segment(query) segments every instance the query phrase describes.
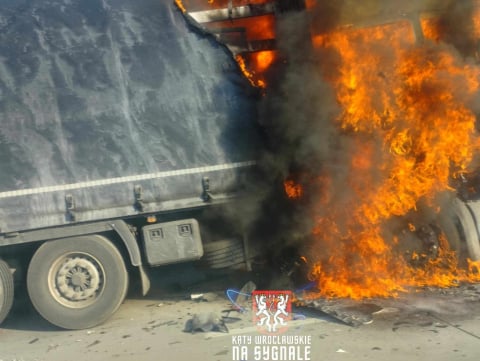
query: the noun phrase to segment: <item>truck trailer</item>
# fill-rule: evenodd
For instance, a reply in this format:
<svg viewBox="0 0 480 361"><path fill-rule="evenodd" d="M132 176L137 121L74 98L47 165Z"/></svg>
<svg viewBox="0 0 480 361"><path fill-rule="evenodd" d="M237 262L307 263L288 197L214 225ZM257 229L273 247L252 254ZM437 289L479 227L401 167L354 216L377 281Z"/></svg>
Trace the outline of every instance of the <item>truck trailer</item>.
<svg viewBox="0 0 480 361"><path fill-rule="evenodd" d="M2 3L0 10L0 264L0 323L6 318L14 300L14 280L27 289L32 305L50 323L66 329L90 328L103 322L117 310L127 293L131 268L137 269L144 295L149 289L148 267L199 259L204 255L204 245L219 240L219 236L209 230L208 222L222 227L224 207L238 207L238 202L248 196L248 189L255 176L256 153L261 142L256 116L256 95L228 49L213 38L192 28L171 0L102 1L102 0L68 2L20 1ZM234 261L245 258L243 243L221 240L209 260L221 268Z"/></svg>

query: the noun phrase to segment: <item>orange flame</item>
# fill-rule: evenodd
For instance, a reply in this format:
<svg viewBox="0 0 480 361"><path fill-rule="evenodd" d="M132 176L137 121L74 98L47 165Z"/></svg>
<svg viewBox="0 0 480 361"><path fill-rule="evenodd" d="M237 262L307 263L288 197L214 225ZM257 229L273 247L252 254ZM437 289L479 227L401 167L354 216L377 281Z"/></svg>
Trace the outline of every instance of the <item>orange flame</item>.
<svg viewBox="0 0 480 361"><path fill-rule="evenodd" d="M449 183L453 173L466 170L480 144L475 132L475 115L468 106L479 88L480 71L478 67L466 64L452 53L448 47L426 43L417 45L411 24L407 21L370 28L334 32L313 37L313 46L324 54L335 54L338 64L335 71L324 71L336 94L338 103L342 109L336 121L339 131L350 140L350 149L343 150L349 154L350 162L347 166L347 178L341 178L332 171L330 175L322 180L325 193L319 200L322 209L328 209L328 214L317 215L313 232L324 256L318 256L311 271L311 277L316 280L321 296L359 298L381 296L395 296L411 287L430 285L445 287L455 285L462 281L480 281L478 263L470 262L467 270L459 269L455 252L449 249L444 235L440 234L440 248L433 258L414 251L408 260L399 249L403 240L389 235L387 224L396 217L415 213L421 200L438 210L435 200L439 193L451 190ZM350 190L348 196L336 197L339 187ZM416 225L410 224L405 228L413 235ZM422 262L421 267L413 265L411 261Z"/></svg>
<svg viewBox="0 0 480 361"><path fill-rule="evenodd" d="M235 59L239 65L240 68L245 77L247 78L251 85L257 87L261 88L265 88L266 86L265 81L261 79L258 79L255 73L247 68L244 58L240 55L236 55Z"/></svg>
<svg viewBox="0 0 480 361"><path fill-rule="evenodd" d="M296 183L292 180L287 180L284 182L284 186L285 192L289 198L293 199L297 199L301 197L303 194L303 189L301 185Z"/></svg>
<svg viewBox="0 0 480 361"><path fill-rule="evenodd" d="M175 3L178 8L184 13L186 12L186 9L182 1L183 0L175 0Z"/></svg>
<svg viewBox="0 0 480 361"><path fill-rule="evenodd" d="M252 54L253 55L253 59L255 63L254 67L256 71L256 72L261 73L265 72L271 65L274 62L275 58L275 51L271 51L265 50L267 51L262 51Z"/></svg>

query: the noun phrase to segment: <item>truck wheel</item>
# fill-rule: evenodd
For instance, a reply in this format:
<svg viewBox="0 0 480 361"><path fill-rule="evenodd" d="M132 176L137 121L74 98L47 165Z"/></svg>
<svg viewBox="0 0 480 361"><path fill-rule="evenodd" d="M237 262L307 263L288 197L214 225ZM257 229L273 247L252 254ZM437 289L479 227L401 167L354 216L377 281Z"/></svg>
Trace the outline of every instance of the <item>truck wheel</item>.
<svg viewBox="0 0 480 361"><path fill-rule="evenodd" d="M465 244L467 251L465 252L471 260L476 261L480 260L480 244L478 236L478 232L476 222L475 213L462 201L458 199L455 199L452 209L457 216L461 226L462 234L465 240Z"/></svg>
<svg viewBox="0 0 480 361"><path fill-rule="evenodd" d="M81 329L93 327L107 320L118 308L125 298L128 286L128 276L123 259L119 251L107 238L97 235L90 235L49 241L43 244L33 256L28 269L27 278L27 287L30 298L35 308L46 320L55 325L67 329Z"/></svg>
<svg viewBox="0 0 480 361"><path fill-rule="evenodd" d="M445 212L440 213L437 219L437 223L438 223L446 238L449 244L451 250L455 251L459 260L462 261L468 256L465 247L462 243L458 230L455 223L455 215L451 212Z"/></svg>
<svg viewBox="0 0 480 361"><path fill-rule="evenodd" d="M12 307L14 298L14 285L13 276L9 268L8 264L4 261L0 259L0 324L4 321Z"/></svg>

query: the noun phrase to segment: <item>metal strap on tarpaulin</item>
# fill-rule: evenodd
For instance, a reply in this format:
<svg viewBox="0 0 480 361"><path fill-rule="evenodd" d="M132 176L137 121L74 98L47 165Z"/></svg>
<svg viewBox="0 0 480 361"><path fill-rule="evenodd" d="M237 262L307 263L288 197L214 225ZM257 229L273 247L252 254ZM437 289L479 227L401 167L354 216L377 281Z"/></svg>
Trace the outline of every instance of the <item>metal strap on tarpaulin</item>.
<svg viewBox="0 0 480 361"><path fill-rule="evenodd" d="M116 184L164 178L168 177L179 176L194 174L198 174L248 167L255 165L257 161L245 161L239 162L222 164L175 170L164 171L151 173L127 176L110 178L59 185L22 189L10 191L0 192L0 199L16 197L29 195L55 192L95 187Z"/></svg>
<svg viewBox="0 0 480 361"><path fill-rule="evenodd" d="M273 3L269 3L257 5L234 6L230 1L228 7L221 9L210 9L198 11L187 11L190 16L196 21L201 24L206 23L217 21L236 19L265 15L270 14L274 14L275 10L275 7Z"/></svg>

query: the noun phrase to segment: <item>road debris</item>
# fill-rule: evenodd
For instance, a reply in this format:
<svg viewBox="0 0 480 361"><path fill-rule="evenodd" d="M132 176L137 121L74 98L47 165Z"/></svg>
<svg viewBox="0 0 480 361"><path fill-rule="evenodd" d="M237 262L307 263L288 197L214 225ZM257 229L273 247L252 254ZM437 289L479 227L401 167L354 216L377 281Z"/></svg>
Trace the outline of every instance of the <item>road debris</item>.
<svg viewBox="0 0 480 361"><path fill-rule="evenodd" d="M320 311L348 325L355 327L372 323L373 321L373 314L380 312L383 308L377 304L352 302L351 300L336 300L318 299L311 301L303 302L302 307L306 307L306 308Z"/></svg>
<svg viewBox="0 0 480 361"><path fill-rule="evenodd" d="M229 331L223 319L213 312L208 313L196 314L191 319L186 322L184 331L194 333L198 331L208 332L212 331L223 332L229 332Z"/></svg>
<svg viewBox="0 0 480 361"><path fill-rule="evenodd" d="M54 350L59 347L59 344L50 344L48 347L46 352L48 353L49 352L52 350Z"/></svg>
<svg viewBox="0 0 480 361"><path fill-rule="evenodd" d="M87 348L92 347L100 343L102 341L96 340L95 341L88 345L87 344Z"/></svg>
<svg viewBox="0 0 480 361"><path fill-rule="evenodd" d="M155 329L156 328L163 326L172 326L177 324L179 322L173 320L157 323L155 322L158 322L154 320L147 323L151 326L144 327L141 329L147 332L149 332Z"/></svg>
<svg viewBox="0 0 480 361"><path fill-rule="evenodd" d="M393 307L385 307L377 311L372 313L372 315L388 314L400 312L399 308Z"/></svg>
<svg viewBox="0 0 480 361"><path fill-rule="evenodd" d="M232 304L232 310L240 312L244 312L248 309L250 309L251 296L252 292L256 290L256 285L253 281L249 281L239 290L233 289L229 289L225 292L228 298Z"/></svg>
<svg viewBox="0 0 480 361"><path fill-rule="evenodd" d="M204 294L191 294L190 297L191 300L198 301L202 301L206 300L204 298Z"/></svg>
<svg viewBox="0 0 480 361"><path fill-rule="evenodd" d="M240 290L238 295L236 299L236 303L242 305L244 305L250 300L252 292L256 290L257 287L255 283L251 281L248 281Z"/></svg>

